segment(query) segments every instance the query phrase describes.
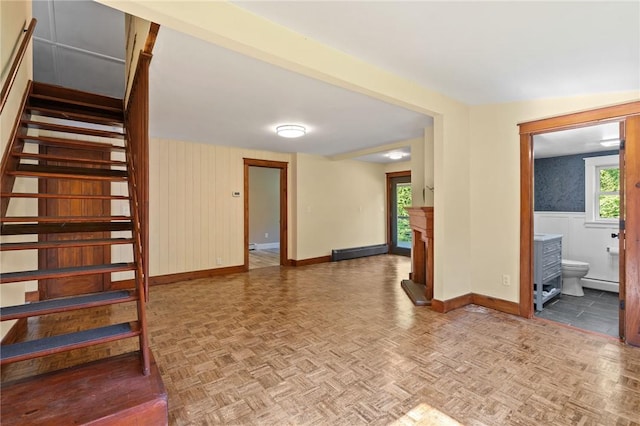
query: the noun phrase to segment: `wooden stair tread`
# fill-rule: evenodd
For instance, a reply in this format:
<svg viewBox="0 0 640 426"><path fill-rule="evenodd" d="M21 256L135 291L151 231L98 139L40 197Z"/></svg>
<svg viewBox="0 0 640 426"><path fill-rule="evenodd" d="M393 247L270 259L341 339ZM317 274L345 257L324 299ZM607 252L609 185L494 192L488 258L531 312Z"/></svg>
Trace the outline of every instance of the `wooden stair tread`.
<svg viewBox="0 0 640 426"><path fill-rule="evenodd" d="M98 195L76 194L58 194L36 193L26 193L18 192L20 193L10 192L4 192L0 194L0 198L32 198L55 199L92 199L115 200L129 200L129 195Z"/></svg>
<svg viewBox="0 0 640 426"><path fill-rule="evenodd" d="M25 109L31 112L32 115L46 116L56 118L90 123L114 126L123 126L123 120L119 119L84 113L68 111L52 108L29 105Z"/></svg>
<svg viewBox="0 0 640 426"><path fill-rule="evenodd" d="M21 124L26 127L59 132L87 135L111 138L123 138L124 134L120 132L116 132L112 131L91 129L90 128L73 126L51 123L47 123L30 120L21 120Z"/></svg>
<svg viewBox="0 0 640 426"><path fill-rule="evenodd" d="M137 336L139 332L136 327L130 323L121 323L98 328L54 336L2 346L2 364L35 358L61 352L116 340Z"/></svg>
<svg viewBox="0 0 640 426"><path fill-rule="evenodd" d="M35 136L21 135L16 137L22 140L26 143L35 143L40 145L64 147L89 150L112 151L124 151L125 147L123 146L106 143L70 139L46 136Z"/></svg>
<svg viewBox="0 0 640 426"><path fill-rule="evenodd" d="M51 161L67 162L76 163L82 163L99 165L120 166L126 166L126 161L114 160L89 159L85 158L77 158L73 157L71 158L59 155L42 154L36 153L19 152L11 154L22 159L33 159Z"/></svg>
<svg viewBox="0 0 640 426"><path fill-rule="evenodd" d="M44 279L65 277L77 275L92 275L113 272L129 271L135 269L135 263L123 263L125 262L102 265L91 265L61 268L46 270L41 269L37 270L13 272L0 274L0 283L6 283Z"/></svg>
<svg viewBox="0 0 640 426"><path fill-rule="evenodd" d="M44 425L152 425L169 425L167 403L168 397L156 362L150 352L150 374L146 376L140 373L140 352L129 352L124 354L102 359L47 373L3 383L0 394L2 410L2 426Z"/></svg>
<svg viewBox="0 0 640 426"><path fill-rule="evenodd" d="M6 320L37 316L66 311L126 302L136 300L135 292L128 290L120 290L116 291L110 291L63 298L46 300L20 305L4 307L0 307L0 320L4 321Z"/></svg>
<svg viewBox="0 0 640 426"><path fill-rule="evenodd" d="M134 238L108 238L106 239L85 239L73 240L51 241L16 242L14 243L4 243L0 244L0 251L8 251L23 250L37 249L60 248L83 247L95 246L112 245L134 244Z"/></svg>
<svg viewBox="0 0 640 426"><path fill-rule="evenodd" d="M73 105L77 107L82 107L114 113L123 113L122 107L109 106L88 102L78 100L47 95L35 93L30 94L30 100L36 100L52 102L59 104Z"/></svg>
<svg viewBox="0 0 640 426"><path fill-rule="evenodd" d="M29 177L67 179L105 180L111 180L122 181L127 179L128 173L126 170L120 170L97 168L91 168L81 167L28 164L19 164L16 170L5 172L9 175L16 176Z"/></svg>
<svg viewBox="0 0 640 426"><path fill-rule="evenodd" d="M27 235L40 234L63 233L99 232L131 231L133 227L131 221L123 222L92 222L70 223L47 223L7 224L1 226L0 231L1 235Z"/></svg>
<svg viewBox="0 0 640 426"><path fill-rule="evenodd" d="M31 223L35 222L40 223L58 223L62 224L71 223L96 222L128 221L130 221L132 217L121 215L119 216L41 216L37 217L29 216L17 216L3 217L0 222L5 223Z"/></svg>

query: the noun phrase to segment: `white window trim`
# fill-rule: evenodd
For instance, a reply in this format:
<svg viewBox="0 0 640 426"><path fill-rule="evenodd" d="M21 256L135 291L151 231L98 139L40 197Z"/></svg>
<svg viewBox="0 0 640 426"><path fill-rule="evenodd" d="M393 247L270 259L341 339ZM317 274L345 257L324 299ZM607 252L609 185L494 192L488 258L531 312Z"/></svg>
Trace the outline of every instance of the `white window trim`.
<svg viewBox="0 0 640 426"><path fill-rule="evenodd" d="M599 201L596 195L596 190L598 183L598 175L597 171L601 168L619 167L619 155L610 155L606 156L601 156L584 158L585 164L585 225L589 227L619 227L619 219L603 219L598 217Z"/></svg>

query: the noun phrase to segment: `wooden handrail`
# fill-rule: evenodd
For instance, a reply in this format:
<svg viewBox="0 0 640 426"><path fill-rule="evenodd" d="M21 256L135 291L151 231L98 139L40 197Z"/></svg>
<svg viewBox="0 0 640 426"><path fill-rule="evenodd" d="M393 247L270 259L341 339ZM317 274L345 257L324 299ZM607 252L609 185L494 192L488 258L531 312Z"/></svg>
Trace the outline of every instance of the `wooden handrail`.
<svg viewBox="0 0 640 426"><path fill-rule="evenodd" d="M15 58L11 66L7 79L4 84L0 93L0 97L1 101L0 106L0 113L2 112L9 95L9 93L17 75L19 67L26 52L29 43L33 35L34 30L38 20L33 17L27 29L22 31L26 33L20 45L17 56Z"/></svg>

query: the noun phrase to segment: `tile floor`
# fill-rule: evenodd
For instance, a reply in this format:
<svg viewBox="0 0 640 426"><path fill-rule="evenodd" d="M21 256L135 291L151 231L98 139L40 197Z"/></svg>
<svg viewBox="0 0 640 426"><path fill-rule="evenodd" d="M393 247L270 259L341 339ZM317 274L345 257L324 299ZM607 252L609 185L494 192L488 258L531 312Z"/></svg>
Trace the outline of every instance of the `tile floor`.
<svg viewBox="0 0 640 426"><path fill-rule="evenodd" d="M544 305L544 310L535 313L536 317L543 318L551 320L587 330L607 334L616 337L619 335L619 327L618 323L619 313L618 309L619 303L618 294L609 292L585 288L583 297L564 295L554 299Z"/></svg>

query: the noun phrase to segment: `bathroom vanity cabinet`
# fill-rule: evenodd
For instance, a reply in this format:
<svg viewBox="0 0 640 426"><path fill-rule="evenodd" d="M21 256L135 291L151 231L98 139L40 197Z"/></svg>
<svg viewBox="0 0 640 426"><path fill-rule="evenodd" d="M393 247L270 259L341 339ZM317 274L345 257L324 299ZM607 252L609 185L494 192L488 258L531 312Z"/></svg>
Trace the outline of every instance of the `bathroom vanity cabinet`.
<svg viewBox="0 0 640 426"><path fill-rule="evenodd" d="M562 235L556 234L534 234L534 303L536 311L541 311L545 303L561 294L562 288L561 268L562 256Z"/></svg>

